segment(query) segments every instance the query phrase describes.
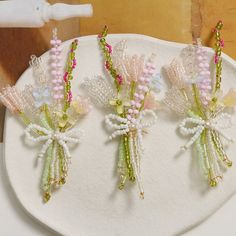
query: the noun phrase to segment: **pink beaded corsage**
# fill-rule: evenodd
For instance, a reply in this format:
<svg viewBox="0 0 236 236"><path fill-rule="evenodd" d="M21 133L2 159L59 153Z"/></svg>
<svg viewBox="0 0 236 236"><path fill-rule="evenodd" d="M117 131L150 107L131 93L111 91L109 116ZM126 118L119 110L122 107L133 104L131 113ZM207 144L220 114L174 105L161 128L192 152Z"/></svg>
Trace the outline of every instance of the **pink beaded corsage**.
<svg viewBox="0 0 236 236"><path fill-rule="evenodd" d="M72 97L71 86L71 81L73 78L73 71L76 65L75 53L78 43L77 39L72 42L65 70L61 62L61 54L62 50L61 41L57 37L57 32L54 28L53 35L53 39L51 40L50 63L51 70L49 76L45 71L42 60L32 55L30 63L35 79L35 85L26 85L22 91L18 90L16 86L12 87L8 86L2 89L0 94L0 98L3 104L14 114L20 117L26 125L25 134L27 139L36 143L43 143L42 147L38 155L39 158L44 158L44 167L41 182L41 187L43 194L44 201L46 202L50 199L53 188L65 184L71 156L68 144L76 144L80 142L82 131L75 127L80 116L88 113L90 106L89 99L80 97Z"/></svg>
<svg viewBox="0 0 236 236"><path fill-rule="evenodd" d="M113 80L112 82L104 78L99 77L95 79L87 79L84 84L91 97L100 105L107 107L112 108L113 112L105 116L105 122L108 129L112 132L109 138L111 140L119 136L120 139L118 165L118 171L120 178L119 185L119 189L123 189L127 181L137 182L141 198L144 198L144 192L141 179L141 172L140 163L144 150L142 141L145 130L155 124L157 117L154 111L158 108L158 103L156 99L156 93L159 89L160 85L159 81L155 82L159 77L155 75L154 54L147 59L143 56L133 55L132 56L125 54L125 49L126 45L125 41L119 42L114 48L106 42L107 30L106 26L103 32L98 36L99 44L104 56L105 62L105 69Z"/></svg>
<svg viewBox="0 0 236 236"><path fill-rule="evenodd" d="M185 150L194 144L196 149L197 155L201 168L208 179L210 186L216 186L220 179L222 179L221 166L232 166L232 161L228 157L224 149L222 138L231 142L233 140L225 134L224 129L231 127L231 114L226 112L227 108L236 106L236 92L232 89L224 96L222 96L221 85L222 60L221 51L224 44L220 32L223 26L220 20L213 31L216 39L215 50L215 54L213 59L215 66L215 72L211 72L210 63L211 58L207 57L206 49L202 47L200 39L197 44L189 46L183 50L179 59L174 59L170 65L165 67L165 70L172 87L166 92L165 103L180 116L187 117L179 124L179 131L184 136L191 136L190 140L182 147Z"/></svg>

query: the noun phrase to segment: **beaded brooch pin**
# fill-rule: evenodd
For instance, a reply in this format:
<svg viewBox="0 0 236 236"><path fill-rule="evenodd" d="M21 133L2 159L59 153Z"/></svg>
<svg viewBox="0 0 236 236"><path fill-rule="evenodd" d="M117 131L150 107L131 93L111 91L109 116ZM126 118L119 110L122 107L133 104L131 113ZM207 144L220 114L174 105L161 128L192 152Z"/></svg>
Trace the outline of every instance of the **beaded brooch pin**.
<svg viewBox="0 0 236 236"><path fill-rule="evenodd" d="M0 98L3 104L14 114L20 117L26 126L25 133L27 139L36 143L44 143L38 155L39 158L44 158L44 165L41 182L41 187L45 203L50 199L53 188L65 184L69 165L71 157L68 144L76 144L80 142L82 131L75 127L80 116L86 114L90 108L90 104L87 98L78 97L72 98L71 81L73 78L73 71L76 66L75 52L77 48L78 43L77 39L72 42L65 71L61 63L61 56L62 48L61 41L57 37L57 30L53 29L53 38L51 42L52 47L50 53L50 76L46 73L41 59L34 56L31 57L30 65L33 71L35 81L35 85L26 85L22 91L18 90L16 86L12 87L8 86L2 89L0 94Z"/></svg>
<svg viewBox="0 0 236 236"><path fill-rule="evenodd" d="M111 140L117 137L120 137L118 168L118 173L120 177L119 185L119 189L123 189L127 181L137 182L141 198L144 198L144 191L142 186L140 162L144 151L143 144L143 134L145 130L155 124L157 117L154 111L158 108L158 103L156 97L156 93L160 88L159 77L155 75L154 54L147 59L142 55L127 55L125 52L126 42L122 41L116 44L113 50L111 45L106 42L107 30L106 26L102 33L98 36L99 44L104 56L105 62L105 68L112 79L113 83L109 80L100 77L93 79L87 79L84 83L85 87L92 98L100 105L111 108L115 111L105 116L105 122L108 129L112 132L109 138Z"/></svg>
<svg viewBox="0 0 236 236"><path fill-rule="evenodd" d="M216 186L222 176L220 165L231 167L233 162L227 157L222 140L223 138L231 142L233 140L223 132L223 129L231 127L231 117L230 113L225 112L225 109L236 105L236 92L232 89L224 96L222 95L221 86L222 61L221 52L225 42L222 40L220 31L224 25L219 21L213 31L216 39L215 48L214 63L216 68L215 72L211 72L210 65L210 60L206 53L206 49L202 47L200 39L196 45L189 46L183 50L179 59L174 59L170 65L165 67L165 71L172 86L166 93L164 101L167 106L176 112L180 116L187 117L180 123L179 128L180 133L185 136L192 135L191 139L182 147L185 150L194 144L195 145L198 158L200 165L204 173L208 178L210 187Z"/></svg>

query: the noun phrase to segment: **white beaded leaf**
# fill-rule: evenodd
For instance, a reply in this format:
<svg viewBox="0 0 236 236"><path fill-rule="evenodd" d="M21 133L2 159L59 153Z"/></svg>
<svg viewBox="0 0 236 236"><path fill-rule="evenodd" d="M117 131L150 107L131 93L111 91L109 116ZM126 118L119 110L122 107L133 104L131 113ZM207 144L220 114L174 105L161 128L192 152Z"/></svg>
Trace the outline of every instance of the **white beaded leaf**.
<svg viewBox="0 0 236 236"><path fill-rule="evenodd" d="M89 96L97 105L106 107L109 106L109 101L115 98L115 90L109 82L104 78L100 77L96 77L96 78L86 78L82 85L85 89Z"/></svg>
<svg viewBox="0 0 236 236"><path fill-rule="evenodd" d="M187 101L183 93L178 89L174 87L171 88L171 89L167 91L165 95L164 102L167 106L178 114L178 115L185 116L187 111L191 108L191 104Z"/></svg>
<svg viewBox="0 0 236 236"><path fill-rule="evenodd" d="M34 54L33 56L32 54L31 59L29 63L31 67L33 70L33 74L36 79L37 79L36 82L42 83L46 83L47 81L46 74L43 64L41 57L36 57Z"/></svg>

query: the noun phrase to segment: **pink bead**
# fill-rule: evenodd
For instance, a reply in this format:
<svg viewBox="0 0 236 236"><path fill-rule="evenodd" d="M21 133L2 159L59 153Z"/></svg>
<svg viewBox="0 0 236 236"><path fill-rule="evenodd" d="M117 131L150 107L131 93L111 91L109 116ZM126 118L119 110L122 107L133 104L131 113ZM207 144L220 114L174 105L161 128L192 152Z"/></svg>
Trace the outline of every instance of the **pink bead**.
<svg viewBox="0 0 236 236"><path fill-rule="evenodd" d="M127 119L130 120L133 118L129 115L127 115Z"/></svg>
<svg viewBox="0 0 236 236"><path fill-rule="evenodd" d="M147 86L144 86L143 89L144 92L148 92L148 90L149 90Z"/></svg>
<svg viewBox="0 0 236 236"><path fill-rule="evenodd" d="M138 108L142 107L140 106L142 105L138 102L136 102L135 106Z"/></svg>
<svg viewBox="0 0 236 236"><path fill-rule="evenodd" d="M214 62L216 65L219 61L219 57L220 56L216 55L214 57Z"/></svg>
<svg viewBox="0 0 236 236"><path fill-rule="evenodd" d="M144 82L145 78L144 77L140 77L139 80L142 82Z"/></svg>
<svg viewBox="0 0 236 236"><path fill-rule="evenodd" d="M56 64L57 69L58 68L61 68L63 66L61 65L63 64L60 63Z"/></svg>
<svg viewBox="0 0 236 236"><path fill-rule="evenodd" d="M132 103L130 104L134 106L135 105L135 101L133 100L132 99L130 103Z"/></svg>
<svg viewBox="0 0 236 236"><path fill-rule="evenodd" d="M57 52L57 49L53 47L52 49L51 47L51 51L54 53Z"/></svg>
<svg viewBox="0 0 236 236"><path fill-rule="evenodd" d="M148 83L150 82L150 78L145 78L145 82Z"/></svg>
<svg viewBox="0 0 236 236"><path fill-rule="evenodd" d="M146 75L150 72L149 71L148 69L144 69L143 71L144 75Z"/></svg>
<svg viewBox="0 0 236 236"><path fill-rule="evenodd" d="M111 45L110 45L106 43L106 47L108 48L108 52L111 54L112 53L112 49Z"/></svg>
<svg viewBox="0 0 236 236"><path fill-rule="evenodd" d="M134 112L134 114L138 114L140 112L136 109L132 112Z"/></svg>
<svg viewBox="0 0 236 236"><path fill-rule="evenodd" d="M202 50L201 49L197 49L197 52L196 50L197 54L201 54L202 52Z"/></svg>
<svg viewBox="0 0 236 236"><path fill-rule="evenodd" d="M220 41L220 46L223 47L224 47L224 40L222 38Z"/></svg>
<svg viewBox="0 0 236 236"><path fill-rule="evenodd" d="M157 69L156 68L156 67L153 63L151 66L152 71L153 70Z"/></svg>
<svg viewBox="0 0 236 236"><path fill-rule="evenodd" d="M51 67L54 68L58 67L57 66L57 64L55 63L51 63Z"/></svg>
<svg viewBox="0 0 236 236"><path fill-rule="evenodd" d="M53 97L56 99L60 98L59 97L59 95L55 94Z"/></svg>
<svg viewBox="0 0 236 236"><path fill-rule="evenodd" d="M142 85L138 85L138 89L141 90L142 90L143 86Z"/></svg>
<svg viewBox="0 0 236 236"><path fill-rule="evenodd" d="M59 90L63 90L65 88L63 86L59 86L58 88Z"/></svg>
<svg viewBox="0 0 236 236"><path fill-rule="evenodd" d="M197 58L200 62L203 58L200 54Z"/></svg>
<svg viewBox="0 0 236 236"><path fill-rule="evenodd" d="M64 96L65 95L61 94L57 96L60 98L61 100Z"/></svg>
<svg viewBox="0 0 236 236"><path fill-rule="evenodd" d="M58 52L61 52L62 51L62 47L60 47L56 48L57 53Z"/></svg>
<svg viewBox="0 0 236 236"><path fill-rule="evenodd" d="M134 118L132 118L131 121L132 123L136 123L136 119Z"/></svg>
<svg viewBox="0 0 236 236"><path fill-rule="evenodd" d="M59 89L58 90L59 86L58 88L57 86L53 88L54 91L58 91Z"/></svg>
<svg viewBox="0 0 236 236"><path fill-rule="evenodd" d="M57 39L56 42L56 44L61 44L62 41L59 39Z"/></svg>
<svg viewBox="0 0 236 236"><path fill-rule="evenodd" d="M147 68L151 68L152 65L153 64L149 62L146 64Z"/></svg>
<svg viewBox="0 0 236 236"><path fill-rule="evenodd" d="M52 81L53 83L57 83L57 79L53 79Z"/></svg>
<svg viewBox="0 0 236 236"><path fill-rule="evenodd" d="M144 100L144 95L140 94L142 95L139 95L139 98L142 100Z"/></svg>
<svg viewBox="0 0 236 236"><path fill-rule="evenodd" d="M199 67L204 67L204 64L203 63L199 63Z"/></svg>
<svg viewBox="0 0 236 236"><path fill-rule="evenodd" d="M57 71L56 75L58 76L62 76L62 72L61 71Z"/></svg>
<svg viewBox="0 0 236 236"><path fill-rule="evenodd" d="M57 73L57 71L53 70L51 72L52 75L56 75Z"/></svg>
<svg viewBox="0 0 236 236"><path fill-rule="evenodd" d="M138 93L134 93L134 97L137 98L139 98L139 94Z"/></svg>
<svg viewBox="0 0 236 236"><path fill-rule="evenodd" d="M132 109L128 109L128 113L132 114L133 112L133 110Z"/></svg>
<svg viewBox="0 0 236 236"><path fill-rule="evenodd" d="M56 44L56 40L52 39L50 42L51 45L55 45Z"/></svg>
<svg viewBox="0 0 236 236"><path fill-rule="evenodd" d="M57 60L61 60L62 58L62 56L58 55L56 57Z"/></svg>
<svg viewBox="0 0 236 236"><path fill-rule="evenodd" d="M49 57L51 57L51 59L55 60L56 59L56 55L54 54L53 54Z"/></svg>
<svg viewBox="0 0 236 236"><path fill-rule="evenodd" d="M59 83L62 83L64 81L61 79L57 79L58 84Z"/></svg>

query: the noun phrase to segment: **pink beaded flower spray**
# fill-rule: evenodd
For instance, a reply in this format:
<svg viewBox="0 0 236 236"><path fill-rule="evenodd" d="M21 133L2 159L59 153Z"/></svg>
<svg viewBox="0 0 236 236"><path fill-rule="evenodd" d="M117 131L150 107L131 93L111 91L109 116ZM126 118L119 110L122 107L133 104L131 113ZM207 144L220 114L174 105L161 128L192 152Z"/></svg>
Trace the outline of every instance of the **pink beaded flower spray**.
<svg viewBox="0 0 236 236"><path fill-rule="evenodd" d="M26 85L23 91L18 90L16 86L3 88L0 94L0 98L3 104L14 114L19 115L27 126L25 130L25 134L27 139L36 143L43 143L42 147L38 155L39 158L44 158L44 165L41 182L41 188L45 203L50 199L53 188L65 184L71 156L68 143L76 144L80 142L82 131L75 127L80 116L87 113L90 107L89 100L85 98L79 97L72 98L71 81L73 78L73 71L76 65L75 52L77 48L78 41L74 40L71 45L65 70L61 62L61 51L62 53L61 41L57 37L56 28L53 32L53 39L51 40L52 48L50 52L50 75L46 74L41 58L32 55L30 63L35 79L35 85Z"/></svg>
<svg viewBox="0 0 236 236"><path fill-rule="evenodd" d="M113 50L111 45L106 42L107 30L106 26L103 32L98 37L100 47L102 50L105 60L104 66L109 75L113 79L113 83L109 80L100 77L96 79L89 79L85 82L85 86L93 99L99 104L113 109L112 113L106 115L105 120L106 125L112 132L109 138L111 140L117 137L120 138L118 165L118 171L120 178L119 189L123 189L127 181L137 182L141 198L144 198L144 192L141 179L141 168L140 164L143 153L143 134L144 130L152 126L156 121L157 117L154 111L158 106L155 93L151 82L154 78L155 66L153 60L153 56L146 60L144 56L132 55L125 55L125 42L123 41L117 44Z"/></svg>
<svg viewBox="0 0 236 236"><path fill-rule="evenodd" d="M228 112L223 112L226 108L236 106L236 92L231 89L228 94L223 97L221 96L221 82L222 62L221 51L224 46L220 31L224 25L219 21L213 31L216 38L214 62L216 68L215 73L211 73L209 59L206 53L206 49L202 47L199 39L197 45L193 45L183 49L182 54L180 59L174 59L170 65L165 67L166 72L173 87L166 92L165 103L180 116L187 117L180 123L179 128L180 133L185 136L192 136L188 142L182 147L185 150L194 144L196 149L197 154L201 168L208 179L210 186L216 186L219 180L223 178L220 169L220 165L232 166L232 162L228 157L224 149L222 138L232 142L232 139L225 134L224 129L231 127L231 116Z"/></svg>

